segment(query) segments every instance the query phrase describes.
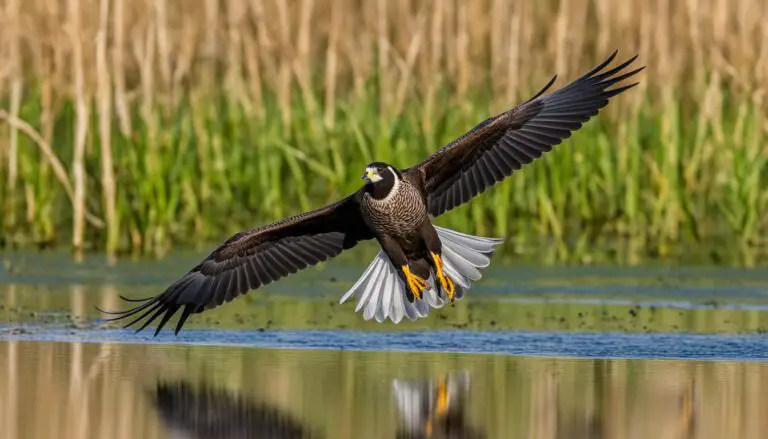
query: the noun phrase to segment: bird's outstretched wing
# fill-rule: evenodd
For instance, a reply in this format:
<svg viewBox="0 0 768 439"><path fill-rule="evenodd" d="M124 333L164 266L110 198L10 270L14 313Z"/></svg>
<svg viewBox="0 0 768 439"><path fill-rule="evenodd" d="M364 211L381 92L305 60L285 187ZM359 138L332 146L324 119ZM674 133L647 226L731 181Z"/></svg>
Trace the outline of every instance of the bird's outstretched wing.
<svg viewBox="0 0 768 439"><path fill-rule="evenodd" d="M629 71L624 70L638 57L636 56L612 69L604 71L618 53L614 52L607 60L577 80L548 95L542 95L554 83L555 77L540 91L530 99L514 108L484 121L462 136L439 150L418 165L409 168L404 172L420 172L427 195L428 212L435 217L464 203L534 160L572 134L609 102L610 98L636 85L635 83L608 90L609 87L638 73L645 67Z"/></svg>
<svg viewBox="0 0 768 439"><path fill-rule="evenodd" d="M159 382L150 396L158 412L160 418L174 438L259 438L282 439L305 439L322 437L318 433L278 407L252 400L245 395L207 385L198 385L185 381L177 382Z"/></svg>
<svg viewBox="0 0 768 439"><path fill-rule="evenodd" d="M135 316L126 327L145 319L137 331L141 330L162 315L160 323L155 332L155 336L176 312L183 308L175 330L177 334L189 316L231 301L238 296L303 269L339 255L343 250L351 248L359 241L373 238L360 213L357 194L353 194L336 203L264 226L236 234L217 248L201 262L157 296L139 300L122 297L125 301L142 303L134 308L119 312L100 311L115 316L107 320L119 320Z"/></svg>

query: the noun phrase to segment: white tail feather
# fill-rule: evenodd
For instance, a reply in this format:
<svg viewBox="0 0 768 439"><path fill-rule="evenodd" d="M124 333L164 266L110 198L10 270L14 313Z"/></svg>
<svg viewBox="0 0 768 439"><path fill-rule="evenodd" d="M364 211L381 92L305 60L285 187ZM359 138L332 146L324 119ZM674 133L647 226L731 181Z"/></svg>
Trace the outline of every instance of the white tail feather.
<svg viewBox="0 0 768 439"><path fill-rule="evenodd" d="M354 312L363 311L364 320L375 318L379 323L388 319L397 324L405 317L412 321L428 315L431 308L442 308L448 300L443 296L439 295L436 288L436 280L431 275L428 281L429 289L425 291L420 300L409 302L406 295L406 287L387 255L381 250L359 279L340 299L340 304L355 296L359 298ZM502 243L504 239L474 236L439 227L435 227L442 244L442 253L445 272L456 284L455 300L461 299L474 281L483 277L479 269L487 267L490 262L490 255L494 248Z"/></svg>

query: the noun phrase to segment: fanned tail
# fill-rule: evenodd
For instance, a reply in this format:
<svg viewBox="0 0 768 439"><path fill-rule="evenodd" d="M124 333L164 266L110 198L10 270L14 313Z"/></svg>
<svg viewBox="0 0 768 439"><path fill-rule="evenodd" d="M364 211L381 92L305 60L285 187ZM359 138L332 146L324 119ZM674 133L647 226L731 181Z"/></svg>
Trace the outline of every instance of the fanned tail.
<svg viewBox="0 0 768 439"><path fill-rule="evenodd" d="M355 313L362 310L365 321L374 318L380 323L388 319L397 324L405 317L412 321L427 316L432 308L440 308L449 301L437 293L435 280L431 275L428 281L429 289L424 291L422 298L409 303L406 294L406 287L387 255L381 250L359 279L340 299L341 304L354 296L358 298ZM444 272L455 282L455 300L461 299L470 288L472 281L478 281L482 276L480 269L487 267L490 262L490 256L496 246L502 243L504 239L474 236L435 226L438 235L442 244L442 257L444 264Z"/></svg>

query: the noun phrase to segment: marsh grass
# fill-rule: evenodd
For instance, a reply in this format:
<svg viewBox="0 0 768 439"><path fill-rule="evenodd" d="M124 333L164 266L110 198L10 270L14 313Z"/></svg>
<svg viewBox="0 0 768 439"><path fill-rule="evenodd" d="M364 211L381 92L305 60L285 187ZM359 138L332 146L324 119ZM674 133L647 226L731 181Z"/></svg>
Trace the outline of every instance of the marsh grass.
<svg viewBox="0 0 768 439"><path fill-rule="evenodd" d="M517 104L558 73L556 88L579 76L618 47L620 59L637 53L645 66L640 86L619 98L554 152L438 222L472 233L510 236L513 250L523 254L546 244L556 259L584 258L606 237L630 241L638 255L665 255L717 240L752 249L764 246L768 223L765 87L768 77L768 5L758 0L710 0L634 2L546 1L531 2L375 1L328 0L200 2L192 9L185 0L5 1L1 5L3 26L0 30L0 147L1 241L13 246L71 244L76 249L101 248L111 255L123 252L162 255L174 246L219 241L233 232L328 203L356 189L363 165L376 159L408 167L491 115Z"/></svg>

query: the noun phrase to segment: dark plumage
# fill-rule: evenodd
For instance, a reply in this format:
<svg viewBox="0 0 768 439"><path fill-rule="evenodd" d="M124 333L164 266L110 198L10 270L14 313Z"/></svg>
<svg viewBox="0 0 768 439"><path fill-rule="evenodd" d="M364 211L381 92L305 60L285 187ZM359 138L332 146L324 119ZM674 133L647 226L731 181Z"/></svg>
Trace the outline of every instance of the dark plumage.
<svg viewBox="0 0 768 439"><path fill-rule="evenodd" d="M292 416L274 407L250 401L238 394L205 386L196 390L188 383L183 381L174 383L158 383L152 398L162 420L172 437L195 439L229 439L236 438L283 439L305 439L321 436L309 429Z"/></svg>
<svg viewBox="0 0 768 439"><path fill-rule="evenodd" d="M535 96L514 108L484 121L419 164L403 170L378 161L366 167L366 184L359 190L334 204L234 235L160 295L146 299L133 309L117 313L113 319L133 318L128 325L144 320L139 331L161 316L155 335L178 310L182 311L176 327L177 334L189 316L231 301L237 296L335 256L362 241L376 239L382 250L358 281L342 298L342 302L355 294L359 298L356 310L364 309L364 318L399 322L404 316L413 319L426 316L431 309L460 298L481 275L479 269L489 265L488 257L501 240L467 235L433 226L432 219L464 203L538 158L568 137L607 104L610 98L636 85L632 84L609 88L643 69L626 70L636 57L605 71L616 55L615 51L607 60L577 80L550 94L544 95L554 82L555 77Z"/></svg>

